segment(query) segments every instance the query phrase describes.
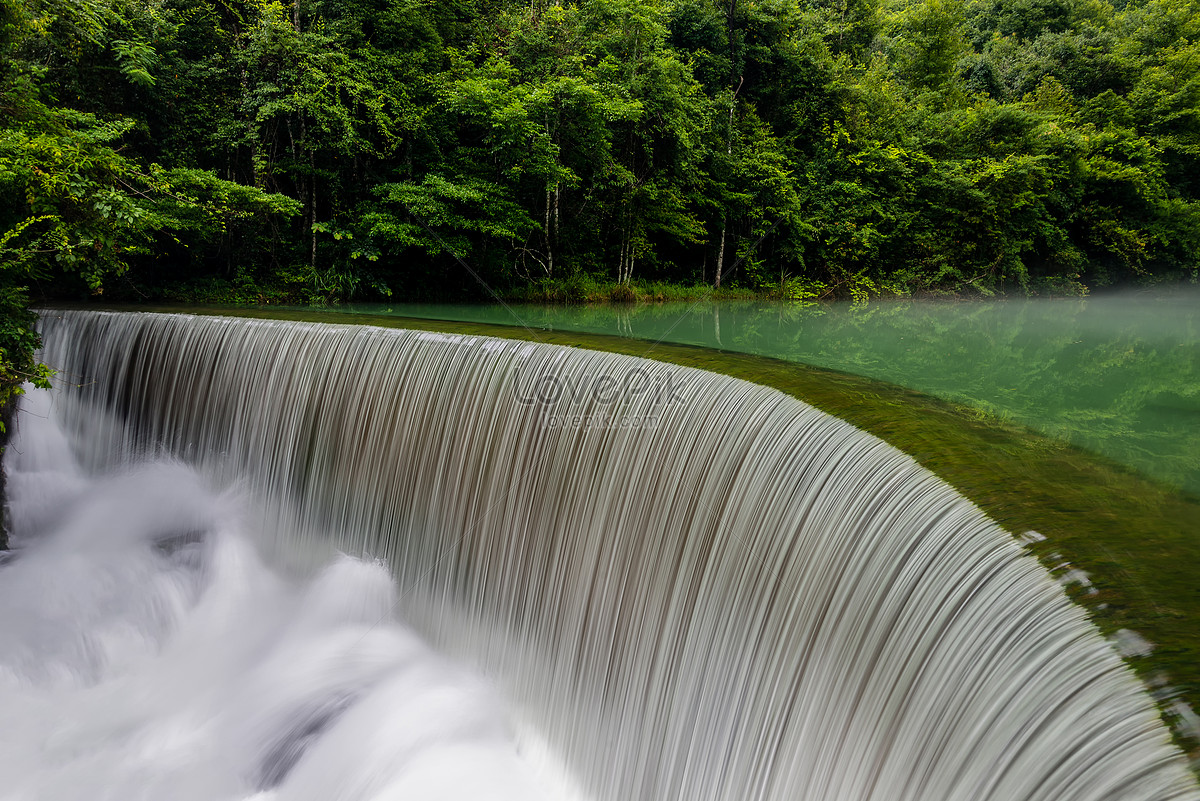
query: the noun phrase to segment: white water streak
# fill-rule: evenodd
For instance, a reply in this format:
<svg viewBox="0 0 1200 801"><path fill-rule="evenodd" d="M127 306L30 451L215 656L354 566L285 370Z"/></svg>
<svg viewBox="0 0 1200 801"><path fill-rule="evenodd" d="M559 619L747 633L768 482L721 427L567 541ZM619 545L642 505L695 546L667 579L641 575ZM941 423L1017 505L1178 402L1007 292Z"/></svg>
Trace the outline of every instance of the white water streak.
<svg viewBox="0 0 1200 801"><path fill-rule="evenodd" d="M1039 564L960 496L899 452L778 392L713 374L601 353L497 340L356 327L177 316L67 312L44 315L45 361L80 379L66 418L91 445L82 456L95 469L112 454L171 453L220 485L238 482L261 503L258 521L281 553L307 555L332 547L387 560L398 579L403 617L442 649L495 680L597 799L746 799L1047 801L1198 798L1194 783L1136 679ZM575 419L610 421L605 425L571 425ZM96 407L111 415L98 426Z"/></svg>

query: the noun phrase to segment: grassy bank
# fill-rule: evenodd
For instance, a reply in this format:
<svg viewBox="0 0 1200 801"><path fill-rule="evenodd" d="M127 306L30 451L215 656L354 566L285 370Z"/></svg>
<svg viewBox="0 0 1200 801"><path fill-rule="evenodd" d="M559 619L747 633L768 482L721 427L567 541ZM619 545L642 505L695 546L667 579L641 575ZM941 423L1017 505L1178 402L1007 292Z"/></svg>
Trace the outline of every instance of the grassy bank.
<svg viewBox="0 0 1200 801"><path fill-rule="evenodd" d="M441 292L425 298L417 287L407 293L417 300L432 302L491 302L498 298L506 303L527 303L556 305L653 303L743 300L802 302L850 300L861 302L884 298L908 298L974 299L1002 297L1006 292L965 282L928 283L879 282L857 276L830 283L783 275L756 281L734 280L718 289L707 283L635 279L625 283L583 272L560 278L543 278L500 289L493 295L474 284L467 284L457 296ZM340 294L313 277L292 276L294 280L258 282L246 276L232 280L212 277L157 285L141 284L116 285L105 293L110 302L253 306L318 306L349 302L383 302L389 299L376 287L364 286L357 282L338 286ZM1078 281L1039 280L1023 288L1009 286L1009 294L1019 297L1083 297L1092 290ZM1147 277L1146 285L1157 283Z"/></svg>
<svg viewBox="0 0 1200 801"><path fill-rule="evenodd" d="M722 300L758 299L771 296L769 290L725 287L718 290L706 284L683 284L635 280L625 283L580 274L564 279L545 279L500 294L507 302L556 304L690 302L707 299Z"/></svg>
<svg viewBox="0 0 1200 801"><path fill-rule="evenodd" d="M1122 628L1136 631L1156 646L1150 654L1129 661L1149 687L1173 686L1192 708L1200 707L1200 594L1196 590L1200 561L1200 502L1100 457L964 407L869 379L777 360L680 345L658 344L603 335L529 330L503 326L358 315L261 309L215 310L186 309L192 312L429 330L522 339L615 352L714 371L775 388L841 418L889 442L950 483L1014 535L1035 529L1047 538L1032 550L1054 572L1064 560L1090 574L1096 594L1074 593L1106 636ZM1200 758L1200 742L1182 737L1178 739L1194 760ZM1169 711L1170 698L1160 693L1167 723L1178 724Z"/></svg>

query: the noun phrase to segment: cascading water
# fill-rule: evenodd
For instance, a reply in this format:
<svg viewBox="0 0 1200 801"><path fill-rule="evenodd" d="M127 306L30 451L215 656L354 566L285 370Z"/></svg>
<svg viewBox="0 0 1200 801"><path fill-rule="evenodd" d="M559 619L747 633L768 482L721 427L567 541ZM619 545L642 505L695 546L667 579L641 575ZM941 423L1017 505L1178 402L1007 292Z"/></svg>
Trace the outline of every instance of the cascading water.
<svg viewBox="0 0 1200 801"><path fill-rule="evenodd" d="M0 573L7 625L20 627L2 677L73 713L91 674L116 664L184 710L168 712L159 748L189 749L192 716L226 694L234 699L208 722L236 734L198 749L249 767L229 774L290 782L323 782L327 798L350 797L389 761L368 762L357 750L377 743L361 721L422 742L419 683L390 691L402 708L394 716L348 698L375 691L305 664L312 648L373 688L386 683L380 663L433 658L393 624L383 627L399 651L371 659L356 655L391 609L450 658L478 670L502 692L525 729L535 729L589 797L600 799L837 799L1197 799L1200 794L1144 692L1118 657L1034 559L946 485L882 442L772 390L717 375L601 353L489 339L379 329L164 315L57 312L43 314L44 359L78 385L60 395L55 412L85 473L56 481L74 505L45 497L38 510L76 510L59 520L18 510L31 479L13 476L16 531L59 530L45 547L34 543ZM73 562L77 575L105 575L97 598L127 583L138 627L108 619L107 601L84 613L13 616L43 579L22 577L22 565L92 558L112 573ZM503 714L477 711L478 689L468 680L445 687L423 667L464 723L437 723L460 733L437 764L467 772L481 739L503 787L523 787L531 770L504 735ZM260 605L257 586L224 550L252 562L251 551L220 531L225 494L200 493L200 475L209 486L238 488L260 548L314 576ZM105 762L104 738L128 738L135 727L106 693L70 735L21 760L36 766L83 751ZM132 489L142 500L120 502L138 530L151 509L159 543L132 558L127 531L114 546L88 532L96 507ZM206 643L215 662L253 665L247 674L218 669L215 689L196 678L187 654ZM169 458L190 466L148 468L98 486L91 477L135 463ZM234 619L229 644L193 638L218 613ZM398 585L394 597L373 565L344 556L322 569L334 550L387 561ZM336 575L366 574L368 597L341 598ZM341 652L333 641L365 630L364 640ZM227 572L239 581L234 601L221 596ZM183 663L183 678L158 673L163 661ZM194 623L178 609L220 607ZM176 498L174 475L198 495ZM333 766L340 747L353 767Z"/></svg>
<svg viewBox="0 0 1200 801"><path fill-rule="evenodd" d="M6 456L17 547L0 566L0 795L5 801L213 801L217 799L271 801L505 799L509 801L562 797L539 790L538 762L518 755L503 712L482 684L433 654L414 633L391 619L396 590L385 565L343 557L331 561L305 580L289 579L264 565L242 528L241 503L234 493L214 493L194 470L170 461L149 462L101 477L85 475L72 458L70 444L54 423L50 393L35 390L22 401L20 431Z"/></svg>

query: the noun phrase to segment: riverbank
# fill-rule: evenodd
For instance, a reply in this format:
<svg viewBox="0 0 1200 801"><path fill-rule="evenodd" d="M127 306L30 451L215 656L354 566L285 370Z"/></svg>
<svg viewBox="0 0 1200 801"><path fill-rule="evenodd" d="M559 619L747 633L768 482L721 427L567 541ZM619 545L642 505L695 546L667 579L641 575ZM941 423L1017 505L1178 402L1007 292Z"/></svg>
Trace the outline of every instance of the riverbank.
<svg viewBox="0 0 1200 801"><path fill-rule="evenodd" d="M786 304L852 300L859 303L900 298L962 300L1042 297L1049 298L1078 298L1114 288L1110 285L1090 285L1074 280L1042 280L1023 287L1016 285L1004 289L963 282L933 285L927 283L879 282L863 278L832 283L785 275L773 280L746 282L735 279L718 288L709 283L633 279L625 283L583 272L565 277L544 278L514 286L481 286L465 278L459 294L424 296L418 288L409 288L405 302L495 302L559 305L644 304L683 302L750 300L782 302ZM303 283L258 283L247 277L233 280L212 277L158 286L128 284L113 286L105 295L113 302L144 303L163 302L207 305L270 306L319 305L324 297L318 289ZM393 299L389 294L363 286L354 291L355 302L386 302ZM1138 288L1157 286L1171 281L1148 278Z"/></svg>

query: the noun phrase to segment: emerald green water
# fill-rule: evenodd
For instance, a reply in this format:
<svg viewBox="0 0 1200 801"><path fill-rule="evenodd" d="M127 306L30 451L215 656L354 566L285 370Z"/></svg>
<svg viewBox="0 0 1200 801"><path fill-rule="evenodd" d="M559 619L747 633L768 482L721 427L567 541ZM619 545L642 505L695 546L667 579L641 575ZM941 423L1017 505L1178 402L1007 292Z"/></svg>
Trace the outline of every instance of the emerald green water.
<svg viewBox="0 0 1200 801"><path fill-rule="evenodd" d="M345 311L620 335L648 340L647 350L657 341L696 345L805 363L885 380L979 409L982 413L1007 418L1094 451L1200 496L1200 286L1185 286L1164 290L1099 294L1082 300L1017 299L963 302L899 300L874 302L862 307L836 303L813 306L759 302L737 302L585 307L426 305L403 304L346 306Z"/></svg>

